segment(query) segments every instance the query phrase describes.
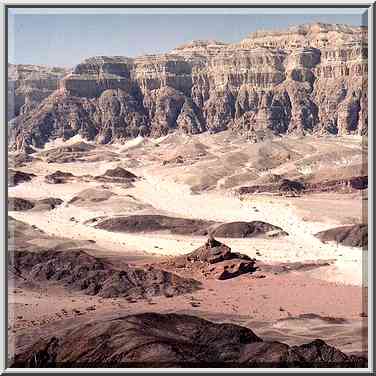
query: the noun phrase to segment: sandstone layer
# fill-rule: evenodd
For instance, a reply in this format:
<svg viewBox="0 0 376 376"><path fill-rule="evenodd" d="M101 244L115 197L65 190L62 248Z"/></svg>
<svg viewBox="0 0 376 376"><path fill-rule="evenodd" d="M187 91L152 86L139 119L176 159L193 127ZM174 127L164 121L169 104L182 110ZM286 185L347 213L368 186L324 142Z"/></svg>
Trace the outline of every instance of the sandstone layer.
<svg viewBox="0 0 376 376"><path fill-rule="evenodd" d="M40 102L47 97L54 91L58 89L60 80L69 72L69 69L57 67L51 67L35 65L9 64L8 67L8 118L9 120L19 115L27 112L37 107Z"/></svg>
<svg viewBox="0 0 376 376"><path fill-rule="evenodd" d="M306 134L367 135L368 109L367 87L368 53L366 28L335 24L316 23L292 27L284 31L254 33L239 43L230 44L214 41L193 41L162 55L147 55L135 58L102 56L88 58L78 65L58 82L58 89L38 104L24 108L12 122L9 133L11 146L18 150L25 150L27 146L42 147L49 140L59 138L68 139L78 134L83 138L101 143L119 142L138 136L160 137L174 131L190 134L197 134L205 131L216 132L227 129L244 135L254 142L276 135L291 134ZM52 89L57 89L55 80Z"/></svg>

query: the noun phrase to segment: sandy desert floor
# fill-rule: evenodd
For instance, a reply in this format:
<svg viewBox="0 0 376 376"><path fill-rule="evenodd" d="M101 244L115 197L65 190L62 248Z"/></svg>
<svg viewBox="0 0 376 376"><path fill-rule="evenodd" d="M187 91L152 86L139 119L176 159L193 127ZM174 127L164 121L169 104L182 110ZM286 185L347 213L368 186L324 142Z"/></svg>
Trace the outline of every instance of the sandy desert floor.
<svg viewBox="0 0 376 376"><path fill-rule="evenodd" d="M324 244L315 237L315 233L343 224L362 223L365 217L364 202L360 194L321 193L298 197L278 197L270 195L253 195L241 199L235 192L235 188L260 177L260 155L256 152L257 147L238 140L228 140L225 135L180 137L173 135L159 140L146 140L139 138L122 145L97 146L96 153L104 156L103 160L94 162L87 160L68 163L50 162L37 158L18 169L36 175L32 180L9 188L9 197L20 197L28 199L59 198L63 200L63 204L50 211L10 211L9 215L16 219L37 227L50 236L66 238L76 241L91 241L89 246L91 254L135 265L148 264L190 252L204 244L206 237L178 235L160 232L128 233L111 232L96 228L86 222L101 215L107 217L132 214L160 214L169 216L225 222L260 220L280 227L290 235L280 238L234 238L218 239L236 251L255 258L261 262L274 266L284 263L299 262L305 264L321 262L328 265L282 273L265 272L262 279L250 274L222 281L194 276L202 281L204 288L196 292L172 297L155 297L148 301L143 300L129 302L121 298L103 298L85 295L79 292L68 292L60 286L46 289L30 289L14 287L9 281L9 336L14 346L27 340L29 333L54 331L67 320L84 320L86 316L147 312L184 312L217 321L235 322L249 327L264 338L280 340L289 344L301 344L311 339L320 338L348 353L367 351L367 251L331 243ZM270 171L282 174L301 169L302 163L319 155L329 155L337 161L343 159L343 166L360 164L362 146L357 139L340 140L311 139L304 142L290 140L282 142L269 150L288 150L299 155L295 162L277 163ZM45 181L44 176L58 170L72 173L79 177L87 174L97 176L116 166L122 166L141 178L125 188L122 184L79 180L63 184L50 184ZM87 188L95 188L113 193L109 199L98 202L88 202L78 205L68 201ZM178 156L183 154L184 164L162 163ZM317 167L320 161L316 162L317 175L327 173L332 167ZM48 145L49 150L68 143L55 142ZM115 154L118 160L106 159L106 153Z"/></svg>

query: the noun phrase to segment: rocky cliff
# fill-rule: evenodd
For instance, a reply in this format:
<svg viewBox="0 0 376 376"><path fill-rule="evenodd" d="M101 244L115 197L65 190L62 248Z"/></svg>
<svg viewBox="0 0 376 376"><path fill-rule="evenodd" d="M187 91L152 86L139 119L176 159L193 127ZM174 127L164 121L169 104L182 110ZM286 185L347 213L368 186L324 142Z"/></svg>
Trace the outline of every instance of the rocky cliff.
<svg viewBox="0 0 376 376"><path fill-rule="evenodd" d="M230 44L214 41L195 41L176 48L168 53L160 55L147 55L137 58L115 57L95 57L87 59L75 67L73 71L60 80L58 88L37 105L24 108L12 122L10 129L10 143L14 149L23 149L28 145L42 147L48 140L60 137L67 139L77 134L88 140L94 140L100 143L119 142L138 135L158 137L173 131L195 134L206 131L215 132L227 129L243 134L255 142L268 135L317 133L322 134L367 134L367 51L367 28L317 23L292 27L284 31L257 32L238 43Z"/></svg>
<svg viewBox="0 0 376 376"><path fill-rule="evenodd" d="M69 71L69 69L34 65L20 65L8 64L8 119L11 119L19 115L27 112L37 107L40 102L47 97L58 88L60 79L62 79Z"/></svg>

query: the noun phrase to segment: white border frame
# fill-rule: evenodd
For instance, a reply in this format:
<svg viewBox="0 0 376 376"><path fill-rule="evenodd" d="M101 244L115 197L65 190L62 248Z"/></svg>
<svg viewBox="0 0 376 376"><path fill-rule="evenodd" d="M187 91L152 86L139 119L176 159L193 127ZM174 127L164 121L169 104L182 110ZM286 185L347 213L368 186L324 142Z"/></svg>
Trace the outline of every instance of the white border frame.
<svg viewBox="0 0 376 376"><path fill-rule="evenodd" d="M65 372L74 373L161 373L267 373L337 373L341 374L352 373L373 373L374 365L373 351L374 339L372 326L374 313L373 306L374 283L373 268L374 263L373 246L374 242L373 235L373 165L368 163L369 189L371 199L368 203L369 219L368 225L369 231L369 248L367 264L368 280L368 368L321 368L317 369L307 368L215 368L211 369L203 368L82 368L40 368L32 369L6 368L7 355L5 351L6 345L7 317L4 316L8 313L6 306L1 308L2 323L0 331L0 335L3 340L0 345L0 367L1 373L35 373L39 374L52 373L61 373ZM0 16L3 21L3 38L1 38L2 66L2 77L1 84L2 88L0 96L1 101L0 110L5 128L6 109L5 104L5 71L7 64L5 60L5 40L7 33L5 19L5 6L19 5L34 6L43 5L60 6L74 6L117 5L122 6L131 5L148 6L152 7L156 5L196 5L201 6L208 5L229 6L233 5L276 7L285 5L307 6L319 7L321 5L339 7L349 5L356 5L360 8L368 8L368 26L369 30L368 37L369 58L368 71L368 140L369 160L373 162L373 139L374 135L373 126L373 86L374 78L373 74L374 64L373 36L374 32L373 20L375 4L369 1L360 0L356 1L336 0L329 1L317 0L313 3L294 0L287 2L282 0L266 1L253 3L249 0L239 0L232 4L228 2L208 0L204 3L199 0L191 0L180 4L175 0L165 0L161 2L153 0L140 0L136 3L132 1L120 0L113 0L107 4L97 0L82 0L78 3L74 0L55 1L41 0L37 2L25 0L1 0ZM6 150L6 139L1 137L1 176L5 177L7 169ZM1 185L1 194L3 198L1 202L2 221L7 221L6 212L7 182ZM6 251L6 223L1 224L1 250ZM0 273L3 279L3 286L7 286L5 281L7 277L6 266L3 259L1 263L2 268ZM1 289L1 303L5 304L7 294L5 289Z"/></svg>

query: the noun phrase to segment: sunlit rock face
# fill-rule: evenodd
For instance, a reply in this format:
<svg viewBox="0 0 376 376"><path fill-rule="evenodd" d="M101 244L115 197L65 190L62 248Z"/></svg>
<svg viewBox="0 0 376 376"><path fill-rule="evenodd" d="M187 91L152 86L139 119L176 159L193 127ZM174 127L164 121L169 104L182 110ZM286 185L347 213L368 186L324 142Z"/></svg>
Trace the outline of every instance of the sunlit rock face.
<svg viewBox="0 0 376 376"><path fill-rule="evenodd" d="M7 114L9 120L19 115L33 110L39 103L59 87L60 79L64 77L69 71L69 69L54 67L32 65L14 64L8 64L8 110Z"/></svg>
<svg viewBox="0 0 376 376"><path fill-rule="evenodd" d="M10 128L10 140L13 148L19 149L29 144L40 147L49 140L58 137L68 138L78 134L85 138L102 143L120 142L139 135L157 137L176 131L191 134L207 131L215 133L229 128L256 141L260 132L275 135L292 134L303 135L307 134L366 135L368 117L367 78L367 28L317 23L292 27L284 31L256 32L238 43L228 44L216 41L193 41L162 55L147 55L135 58L117 57L91 57L79 64L70 72L54 68L47 73L38 67L33 67L34 71L50 77L44 81L21 84L22 79L13 80L14 86L30 88L26 90L15 89L12 93L17 109ZM28 93L33 92L20 100L18 92Z"/></svg>

